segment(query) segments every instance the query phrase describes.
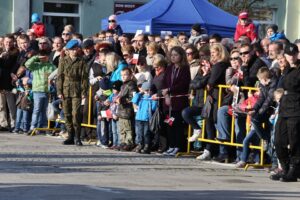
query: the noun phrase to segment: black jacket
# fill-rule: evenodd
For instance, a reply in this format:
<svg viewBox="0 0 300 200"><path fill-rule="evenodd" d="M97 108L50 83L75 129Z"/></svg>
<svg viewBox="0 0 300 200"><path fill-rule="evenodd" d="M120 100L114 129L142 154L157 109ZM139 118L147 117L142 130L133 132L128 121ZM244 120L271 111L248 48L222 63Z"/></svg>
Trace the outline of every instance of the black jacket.
<svg viewBox="0 0 300 200"><path fill-rule="evenodd" d="M190 90L194 90L195 94L195 97L193 102L193 106L202 107L204 106L204 91L209 79L210 75L210 73L204 76L198 73L192 81L191 80L190 86Z"/></svg>
<svg viewBox="0 0 300 200"><path fill-rule="evenodd" d="M258 57L255 55L253 55L253 56L250 60L248 64L249 65L245 65L241 66L241 70L243 71L243 80L244 86L253 87L258 79L257 78L257 73L260 68L264 66L266 66L264 62Z"/></svg>
<svg viewBox="0 0 300 200"><path fill-rule="evenodd" d="M262 115L267 114L267 115L271 114L272 111L275 111L270 107L275 104L274 103L273 99L274 95L274 91L275 91L277 87L278 79L276 76L273 76L273 77L268 85L264 86L260 84L260 92L259 97L256 103L253 107L254 111L256 111L257 114Z"/></svg>
<svg viewBox="0 0 300 200"><path fill-rule="evenodd" d="M0 90L4 90L11 91L13 88L11 76L11 72L12 73L16 74L17 70L17 61L19 53L20 52L16 49L13 49L8 52L8 56L6 57L0 58Z"/></svg>
<svg viewBox="0 0 300 200"><path fill-rule="evenodd" d="M285 93L282 97L280 102L279 115L281 117L299 117L300 115L300 59L296 62L298 63L298 67L296 68L289 68L287 72L283 78L283 82L282 84L285 91Z"/></svg>

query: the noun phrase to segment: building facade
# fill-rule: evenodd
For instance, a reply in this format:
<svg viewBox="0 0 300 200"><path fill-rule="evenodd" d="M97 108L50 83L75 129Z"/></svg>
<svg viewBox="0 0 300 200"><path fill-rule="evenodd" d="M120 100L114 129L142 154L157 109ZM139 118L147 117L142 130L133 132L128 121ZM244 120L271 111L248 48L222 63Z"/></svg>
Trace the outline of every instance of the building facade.
<svg viewBox="0 0 300 200"><path fill-rule="evenodd" d="M120 13L128 11L138 7L151 0L0 0L0 35L14 31L16 27L20 27L26 30L31 26L30 21L31 13L38 13L47 27L47 33L49 36L60 35L61 32L64 25L69 24L73 24L77 32L81 33L85 36L90 36L100 31L101 27L101 19L107 17L113 13ZM279 27L279 30L283 30L287 36L292 41L300 37L300 24L298 23L300 19L300 13L298 9L300 6L300 0L265 0L263 9L262 7L256 8L257 19L253 19L263 24L277 23ZM261 26L263 30L265 26Z"/></svg>

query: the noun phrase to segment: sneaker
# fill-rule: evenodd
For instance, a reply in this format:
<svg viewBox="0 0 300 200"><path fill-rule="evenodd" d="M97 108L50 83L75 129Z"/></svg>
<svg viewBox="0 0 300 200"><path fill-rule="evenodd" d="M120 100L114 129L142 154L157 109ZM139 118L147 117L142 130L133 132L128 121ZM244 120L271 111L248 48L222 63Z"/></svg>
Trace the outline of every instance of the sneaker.
<svg viewBox="0 0 300 200"><path fill-rule="evenodd" d="M239 161L236 165L236 168L245 168L246 164L247 163L243 161Z"/></svg>
<svg viewBox="0 0 300 200"><path fill-rule="evenodd" d="M170 156L177 156L175 155L179 152L179 148L174 148L174 150L167 155Z"/></svg>
<svg viewBox="0 0 300 200"><path fill-rule="evenodd" d="M194 142L199 138L201 137L202 130L200 129L196 130L194 130L193 135L187 140L190 142Z"/></svg>
<svg viewBox="0 0 300 200"><path fill-rule="evenodd" d="M15 134L19 134L20 131L17 129L15 129L11 131L13 132L11 133Z"/></svg>
<svg viewBox="0 0 300 200"><path fill-rule="evenodd" d="M199 155L201 156L196 157L196 159L201 160L211 160L211 155L210 151L209 151L205 149L203 153L204 154Z"/></svg>
<svg viewBox="0 0 300 200"><path fill-rule="evenodd" d="M163 155L168 155L175 150L173 149L175 148L171 148L171 146L167 151L163 152Z"/></svg>

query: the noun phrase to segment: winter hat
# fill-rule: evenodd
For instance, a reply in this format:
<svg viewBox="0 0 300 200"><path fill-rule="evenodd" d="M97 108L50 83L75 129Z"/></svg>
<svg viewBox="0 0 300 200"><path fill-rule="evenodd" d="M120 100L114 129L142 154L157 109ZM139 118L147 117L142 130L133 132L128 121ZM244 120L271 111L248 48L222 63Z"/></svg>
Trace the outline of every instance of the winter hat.
<svg viewBox="0 0 300 200"><path fill-rule="evenodd" d="M33 13L31 17L31 23L35 23L40 21L40 18L38 14L37 13Z"/></svg>
<svg viewBox="0 0 300 200"><path fill-rule="evenodd" d="M199 33L201 33L201 28L200 24L196 23L198 24L194 24L192 27L192 29Z"/></svg>
<svg viewBox="0 0 300 200"><path fill-rule="evenodd" d="M91 39L87 39L83 41L82 46L83 49L91 47L94 45L94 41Z"/></svg>
<svg viewBox="0 0 300 200"><path fill-rule="evenodd" d="M146 91L144 90L150 90L151 85L150 84L148 81L146 83L145 81L142 85L142 90Z"/></svg>

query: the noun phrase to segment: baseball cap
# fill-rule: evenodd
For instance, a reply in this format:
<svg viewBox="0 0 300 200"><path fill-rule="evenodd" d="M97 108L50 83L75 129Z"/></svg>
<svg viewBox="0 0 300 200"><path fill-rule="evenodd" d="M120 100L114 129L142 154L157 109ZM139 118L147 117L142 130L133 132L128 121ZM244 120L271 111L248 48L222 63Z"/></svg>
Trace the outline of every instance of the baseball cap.
<svg viewBox="0 0 300 200"><path fill-rule="evenodd" d="M247 12L244 11L239 14L239 19L248 19L249 16Z"/></svg>
<svg viewBox="0 0 300 200"><path fill-rule="evenodd" d="M86 48L91 47L94 45L94 41L91 39L87 39L85 40L84 40L82 44L82 48Z"/></svg>
<svg viewBox="0 0 300 200"><path fill-rule="evenodd" d="M291 56L299 53L299 49L298 49L297 45L293 44L294 43L290 43L286 45L284 50L284 54L286 54L291 55Z"/></svg>

